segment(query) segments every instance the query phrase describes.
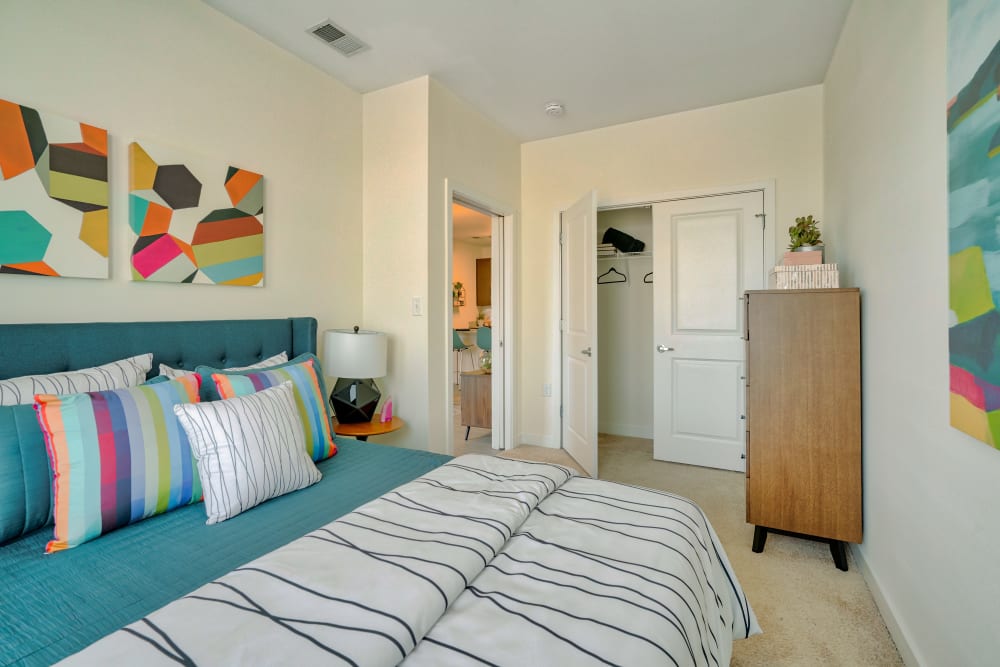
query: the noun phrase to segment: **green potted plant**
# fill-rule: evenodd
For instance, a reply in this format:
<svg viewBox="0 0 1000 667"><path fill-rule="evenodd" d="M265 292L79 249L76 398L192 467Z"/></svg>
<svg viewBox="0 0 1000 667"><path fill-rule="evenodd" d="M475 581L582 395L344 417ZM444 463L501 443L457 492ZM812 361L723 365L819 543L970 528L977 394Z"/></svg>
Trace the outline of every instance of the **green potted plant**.
<svg viewBox="0 0 1000 667"><path fill-rule="evenodd" d="M457 281L453 283L453 289L452 293L453 299L453 306L456 307L465 305L463 282Z"/></svg>
<svg viewBox="0 0 1000 667"><path fill-rule="evenodd" d="M796 218L795 225L788 228L790 240L789 250L798 252L822 250L823 243L820 239L821 232L818 228L819 221L814 219L812 215Z"/></svg>

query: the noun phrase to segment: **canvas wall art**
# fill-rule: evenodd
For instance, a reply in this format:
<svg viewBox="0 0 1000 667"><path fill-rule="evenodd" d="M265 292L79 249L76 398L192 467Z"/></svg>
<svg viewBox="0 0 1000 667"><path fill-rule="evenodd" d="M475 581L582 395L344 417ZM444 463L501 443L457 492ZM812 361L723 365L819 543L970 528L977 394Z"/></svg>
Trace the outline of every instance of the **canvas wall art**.
<svg viewBox="0 0 1000 667"><path fill-rule="evenodd" d="M129 147L129 223L134 236L130 260L133 280L227 285L264 286L263 249L263 176L216 160L143 141L131 143Z"/></svg>
<svg viewBox="0 0 1000 667"><path fill-rule="evenodd" d="M0 99L0 273L92 278L108 278L108 200L108 136L106 130Z"/></svg>
<svg viewBox="0 0 1000 667"><path fill-rule="evenodd" d="M949 290L950 322L949 336L951 425L995 447L1000 448L1000 240L1000 40L1000 4L992 0L951 0L949 6L948 41L948 91L947 122L949 161Z"/></svg>

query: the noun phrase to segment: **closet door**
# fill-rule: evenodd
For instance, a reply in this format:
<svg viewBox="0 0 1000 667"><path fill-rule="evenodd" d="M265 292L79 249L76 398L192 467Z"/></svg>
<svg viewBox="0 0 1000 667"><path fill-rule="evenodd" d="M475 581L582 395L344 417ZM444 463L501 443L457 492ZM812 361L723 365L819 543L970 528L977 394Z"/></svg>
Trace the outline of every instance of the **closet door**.
<svg viewBox="0 0 1000 667"><path fill-rule="evenodd" d="M562 446L589 475L597 478L598 470L597 426L597 289L596 278L596 192L592 191L561 214L561 337L562 415L561 432Z"/></svg>
<svg viewBox="0 0 1000 667"><path fill-rule="evenodd" d="M654 459L732 470L744 470L744 404L743 383L745 352L743 339L743 290L763 288L763 220L763 192L753 192L658 203L653 206L654 284Z"/></svg>

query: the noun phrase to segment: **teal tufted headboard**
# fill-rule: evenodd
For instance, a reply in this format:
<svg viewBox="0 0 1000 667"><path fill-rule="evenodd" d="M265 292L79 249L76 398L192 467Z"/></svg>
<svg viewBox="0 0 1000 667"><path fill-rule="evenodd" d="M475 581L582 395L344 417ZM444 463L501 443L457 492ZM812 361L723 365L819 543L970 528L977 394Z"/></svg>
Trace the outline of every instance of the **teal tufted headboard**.
<svg viewBox="0 0 1000 667"><path fill-rule="evenodd" d="M159 363L193 371L198 364L219 367L249 365L285 350L291 358L307 352L316 354L317 320L309 317L279 319L95 323L16 324L0 325L0 379L85 368L149 352L153 353L152 376L158 375ZM0 407L0 545L51 521L51 477L45 445L31 406Z"/></svg>
<svg viewBox="0 0 1000 667"><path fill-rule="evenodd" d="M248 365L286 350L290 358L306 352L316 353L317 323L313 317L280 319L97 323L18 324L0 325L0 379L32 374L57 372L94 366L148 352L153 352L153 375L157 375L159 363L190 370L201 364L217 367Z"/></svg>

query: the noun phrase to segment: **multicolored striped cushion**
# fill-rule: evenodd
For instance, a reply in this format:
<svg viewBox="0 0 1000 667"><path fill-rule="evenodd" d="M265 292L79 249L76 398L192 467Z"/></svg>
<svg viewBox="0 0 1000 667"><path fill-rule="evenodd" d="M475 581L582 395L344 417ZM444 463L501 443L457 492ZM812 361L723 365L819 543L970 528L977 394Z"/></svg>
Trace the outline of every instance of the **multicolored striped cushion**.
<svg viewBox="0 0 1000 667"><path fill-rule="evenodd" d="M314 355L304 354L281 366L259 371L249 371L211 372L211 378L223 399L247 395L291 380L294 388L295 403L305 431L307 452L314 461L321 461L338 453L331 432L331 422L325 389L318 360ZM206 369L200 366L199 373L205 374Z"/></svg>
<svg viewBox="0 0 1000 667"><path fill-rule="evenodd" d="M201 499L202 489L186 435L173 412L173 405L198 402L200 377L191 376L132 388L58 396L42 394L36 397L35 408L44 437L54 475L54 538L46 546L47 553L77 546L120 527Z"/></svg>

